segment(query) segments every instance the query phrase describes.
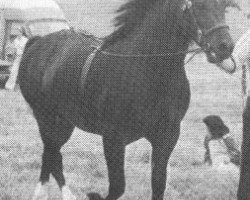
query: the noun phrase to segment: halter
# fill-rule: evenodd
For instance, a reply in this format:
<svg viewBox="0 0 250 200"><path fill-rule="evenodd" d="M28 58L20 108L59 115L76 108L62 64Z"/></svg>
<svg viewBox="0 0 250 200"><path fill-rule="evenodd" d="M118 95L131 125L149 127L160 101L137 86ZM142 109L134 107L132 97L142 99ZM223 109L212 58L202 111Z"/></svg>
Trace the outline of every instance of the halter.
<svg viewBox="0 0 250 200"><path fill-rule="evenodd" d="M183 0L185 1L182 7L183 12L186 12L184 11L188 10L190 15L191 15L192 19L194 22L197 29L198 35L198 40L192 36L191 36L194 41L205 51L209 51L210 50L210 46L209 44L204 42L206 40L204 39L208 37L213 33L221 29L229 29L229 26L225 24L220 24L216 25L213 27L207 30L203 30L203 32L200 27L194 12L191 0Z"/></svg>

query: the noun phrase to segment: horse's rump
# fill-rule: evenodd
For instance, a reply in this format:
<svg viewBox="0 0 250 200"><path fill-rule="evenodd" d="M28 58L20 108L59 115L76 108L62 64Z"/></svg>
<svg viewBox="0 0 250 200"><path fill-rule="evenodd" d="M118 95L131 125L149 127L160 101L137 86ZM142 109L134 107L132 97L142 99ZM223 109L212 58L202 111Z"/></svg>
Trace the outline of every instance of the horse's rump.
<svg viewBox="0 0 250 200"><path fill-rule="evenodd" d="M20 66L19 74L20 78L20 86L23 91L25 98L31 98L40 93L47 96L51 98L56 95L56 85L63 83L62 87L68 80L71 87L71 91L76 89L77 83L79 79L79 75L82 69L82 63L88 55L92 50L91 45L99 43L94 38L82 35L70 30L65 30L42 37L36 37L29 40L25 49L22 60ZM25 91L27 87L24 87L30 85L29 90L32 90L34 95L30 95L31 91L28 91L29 95L25 95ZM63 72L64 76L62 78L59 74Z"/></svg>

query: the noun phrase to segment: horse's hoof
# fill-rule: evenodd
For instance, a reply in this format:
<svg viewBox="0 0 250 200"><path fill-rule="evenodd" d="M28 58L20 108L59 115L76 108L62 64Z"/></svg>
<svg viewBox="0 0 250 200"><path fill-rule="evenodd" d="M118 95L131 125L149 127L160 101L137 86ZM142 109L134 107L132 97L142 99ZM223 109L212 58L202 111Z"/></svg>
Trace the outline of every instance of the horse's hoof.
<svg viewBox="0 0 250 200"><path fill-rule="evenodd" d="M62 199L65 200L76 200L76 197L75 197L67 186L63 186L62 189Z"/></svg>
<svg viewBox="0 0 250 200"><path fill-rule="evenodd" d="M43 185L39 182L36 187L34 195L32 199L33 200L48 200L48 187L45 185Z"/></svg>
<svg viewBox="0 0 250 200"><path fill-rule="evenodd" d="M87 194L87 195L89 199L90 200L106 200L99 195L101 194L95 193L91 193Z"/></svg>
<svg viewBox="0 0 250 200"><path fill-rule="evenodd" d="M212 164L212 160L210 159L205 159L204 162L205 165L211 166Z"/></svg>

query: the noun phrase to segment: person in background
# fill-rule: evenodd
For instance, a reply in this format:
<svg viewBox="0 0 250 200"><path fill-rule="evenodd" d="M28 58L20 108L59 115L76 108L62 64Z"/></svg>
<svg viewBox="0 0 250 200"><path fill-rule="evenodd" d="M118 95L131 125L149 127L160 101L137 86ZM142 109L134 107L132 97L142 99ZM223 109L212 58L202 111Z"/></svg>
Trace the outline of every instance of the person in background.
<svg viewBox="0 0 250 200"><path fill-rule="evenodd" d="M9 39L6 44L5 50L7 59L8 61L13 62L15 58L16 54L16 49L14 43L14 41L16 37L16 35L11 35L10 34Z"/></svg>
<svg viewBox="0 0 250 200"><path fill-rule="evenodd" d="M22 56L25 46L28 40L26 33L24 28L23 27L18 30L18 34L15 40L14 41L14 45L16 49L16 57L14 61L11 69L9 78L6 83L5 85L5 89L10 90L14 90L16 84L19 68L19 66Z"/></svg>
<svg viewBox="0 0 250 200"><path fill-rule="evenodd" d="M227 150L227 152L231 162L238 166L240 165L241 159L241 154L237 147L235 142L233 138L229 135L230 130L229 129L224 123L220 116L214 115L209 115L203 119L203 121L207 127L208 131L208 133L205 137L204 144L204 146L206 150L204 158L204 162L207 163L211 165L212 163L211 154L210 156L209 142L212 140L222 140L224 143Z"/></svg>
<svg viewBox="0 0 250 200"><path fill-rule="evenodd" d="M246 89L244 90L248 91L245 93L247 97L244 107L244 110L242 116L243 128L242 126L243 133L241 149L241 160L240 177L238 190L237 195L238 199L249 199L249 195L250 175L249 167L250 165L250 95L249 97L250 91L250 86L246 83L250 83L248 81L244 81L244 85ZM249 74L250 70L250 27L247 32L241 36L239 40L236 43L233 53L233 57L235 60L238 71L242 68L242 74L247 74L247 69ZM229 64L231 63L225 63L225 65Z"/></svg>

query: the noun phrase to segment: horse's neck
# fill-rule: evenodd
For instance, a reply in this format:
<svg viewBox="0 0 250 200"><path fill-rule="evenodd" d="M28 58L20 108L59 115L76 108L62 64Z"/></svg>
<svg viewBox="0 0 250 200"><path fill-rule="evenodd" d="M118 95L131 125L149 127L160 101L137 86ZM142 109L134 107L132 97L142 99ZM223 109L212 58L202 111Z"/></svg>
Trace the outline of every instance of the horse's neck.
<svg viewBox="0 0 250 200"><path fill-rule="evenodd" d="M158 5L159 8L155 9L147 15L141 25L136 28L132 33L125 38L117 42L109 47L108 49L113 52L124 54L134 55L141 54L145 55L150 54L168 54L175 53L179 51L185 51L188 47L188 43L189 43L188 39L182 36L180 30L178 30L179 27L174 24L175 22L170 23L166 26L166 20L163 16L165 12L163 6Z"/></svg>
<svg viewBox="0 0 250 200"><path fill-rule="evenodd" d="M117 42L107 49L106 50L110 52L117 53L123 55L136 55L147 56L147 55L151 57L155 55L156 57L162 55L166 55L166 58L171 58L178 57L177 61L184 61L185 57L185 56L179 57L184 54L181 52L183 52L187 51L189 44L189 40L188 40L183 37L179 37L181 36L176 33L171 34L173 35L165 36L164 33L160 34L159 35L159 31L156 31L157 34L154 34L154 31L150 31L131 36L130 36L123 40ZM178 55L179 51L181 55Z"/></svg>

